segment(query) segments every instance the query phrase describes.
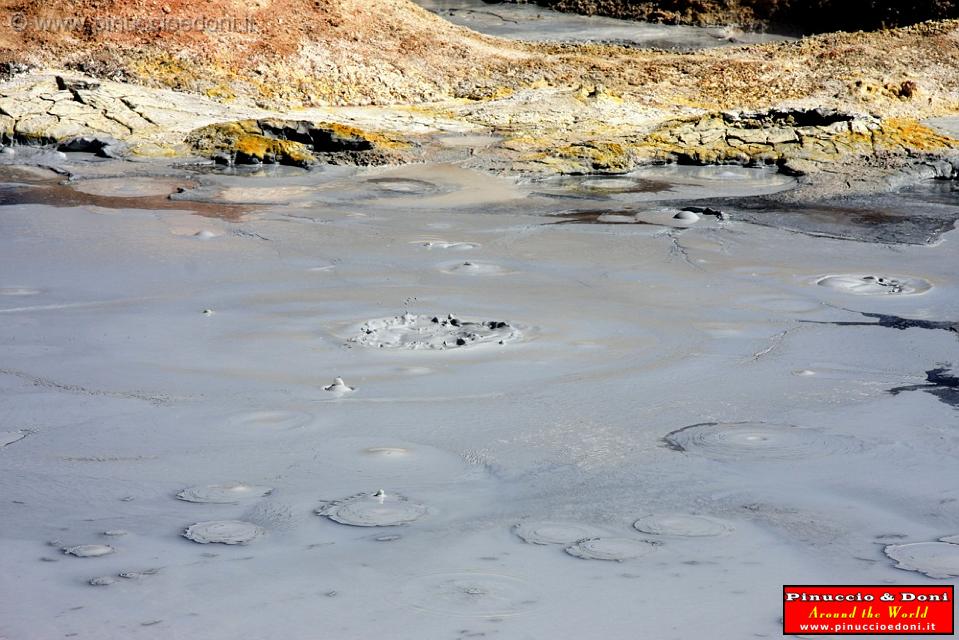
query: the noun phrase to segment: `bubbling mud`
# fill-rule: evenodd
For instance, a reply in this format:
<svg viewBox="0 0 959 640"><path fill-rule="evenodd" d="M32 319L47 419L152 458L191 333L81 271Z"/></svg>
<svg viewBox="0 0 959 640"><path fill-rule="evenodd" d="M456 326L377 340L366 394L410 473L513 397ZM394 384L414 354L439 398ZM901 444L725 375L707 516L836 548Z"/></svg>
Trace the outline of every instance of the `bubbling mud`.
<svg viewBox="0 0 959 640"><path fill-rule="evenodd" d="M217 543L231 545L246 545L265 534L264 529L250 522L227 520L225 521L210 521L197 523L186 528L182 535L189 540L202 544Z"/></svg>
<svg viewBox="0 0 959 640"><path fill-rule="evenodd" d="M332 384L323 387L324 391L328 392L336 396L341 396L346 395L355 391L355 387L348 386L341 377L336 377Z"/></svg>
<svg viewBox="0 0 959 640"><path fill-rule="evenodd" d="M852 274L823 276L815 281L817 285L847 294L860 296L915 295L924 293L932 288L932 284L923 279L903 276L853 275Z"/></svg>
<svg viewBox="0 0 959 640"><path fill-rule="evenodd" d="M729 523L712 517L698 515L675 513L667 514L653 514L640 518L634 522L633 527L639 532L656 535L684 537L708 537L725 535L734 531L734 527Z"/></svg>
<svg viewBox="0 0 959 640"><path fill-rule="evenodd" d="M527 543L539 545L569 545L588 538L599 538L604 532L592 526L575 523L552 521L531 521L516 524L513 528L514 534Z"/></svg>
<svg viewBox="0 0 959 640"><path fill-rule="evenodd" d="M116 549L110 545L96 544L87 544L63 548L65 554L83 558L101 557L115 553Z"/></svg>
<svg viewBox="0 0 959 640"><path fill-rule="evenodd" d="M944 579L959 577L959 536L949 536L938 542L927 542L885 546L884 552L891 559L897 562L896 568L922 573L931 578Z"/></svg>
<svg viewBox="0 0 959 640"><path fill-rule="evenodd" d="M407 583L402 589L402 598L406 605L421 611L454 616L486 618L497 618L515 615L525 612L536 604L536 594L532 592L526 582L518 578L496 574L463 572L422 576Z"/></svg>
<svg viewBox="0 0 959 640"><path fill-rule="evenodd" d="M176 496L179 500L196 503L223 504L234 504L247 500L259 498L268 495L274 490L270 487L231 482L227 483L189 487L179 492Z"/></svg>
<svg viewBox="0 0 959 640"><path fill-rule="evenodd" d="M674 450L700 455L720 461L777 460L790 460L836 454L853 453L862 449L861 442L849 436L831 435L809 428L758 422L736 423L705 423L688 426L668 434L664 439L667 445Z"/></svg>
<svg viewBox="0 0 959 640"><path fill-rule="evenodd" d="M324 516L335 522L346 525L364 527L395 526L404 525L417 520L427 513L427 508L400 495L378 491L370 494L360 494L328 503L314 512L318 515Z"/></svg>
<svg viewBox="0 0 959 640"><path fill-rule="evenodd" d="M648 554L654 550L654 546L648 542L636 539L611 537L609 538L591 538L580 540L565 548L565 553L578 558L592 560L615 561L620 562L639 558Z"/></svg>
<svg viewBox="0 0 959 640"><path fill-rule="evenodd" d="M428 350L447 350L489 344L513 342L523 339L523 331L507 322L466 319L461 319L451 315L445 317L407 314L395 317L370 320L358 327L355 334L347 342L364 346L387 349Z"/></svg>

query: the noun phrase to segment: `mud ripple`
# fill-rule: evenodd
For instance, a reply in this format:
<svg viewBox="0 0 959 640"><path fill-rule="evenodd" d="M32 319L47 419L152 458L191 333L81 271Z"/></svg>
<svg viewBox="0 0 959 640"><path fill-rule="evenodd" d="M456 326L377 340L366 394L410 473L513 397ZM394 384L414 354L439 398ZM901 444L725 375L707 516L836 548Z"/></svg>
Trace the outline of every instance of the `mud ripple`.
<svg viewBox="0 0 959 640"><path fill-rule="evenodd" d="M233 520L209 521L193 524L182 533L183 537L195 542L202 544L217 543L231 545L244 545L254 541L265 533L264 529L252 523Z"/></svg>
<svg viewBox="0 0 959 640"><path fill-rule="evenodd" d="M395 526L408 524L424 516L428 511L425 506L411 501L404 496L377 491L369 494L360 494L328 503L314 512L318 515L324 516L335 522L346 525L364 527Z"/></svg>
<svg viewBox="0 0 959 640"><path fill-rule="evenodd" d="M641 540L629 538L601 538L590 538L581 540L565 548L565 553L578 558L592 560L615 561L621 562L638 558L646 555L654 551L654 546L648 542Z"/></svg>
<svg viewBox="0 0 959 640"><path fill-rule="evenodd" d="M700 455L720 461L766 460L789 460L858 452L863 448L860 441L852 437L828 434L817 430L786 425L757 422L735 423L704 423L688 426L668 434L664 440L669 447L677 451Z"/></svg>
<svg viewBox="0 0 959 640"><path fill-rule="evenodd" d="M530 544L543 545L568 545L589 538L599 538L604 532L594 527L577 523L554 521L531 521L516 524L513 528L513 532L524 541Z"/></svg>
<svg viewBox="0 0 959 640"><path fill-rule="evenodd" d="M381 177L366 180L365 184L373 187L377 190L386 194L405 195L430 195L438 193L445 189L433 183L423 180L409 178L391 177Z"/></svg>
<svg viewBox="0 0 959 640"><path fill-rule="evenodd" d="M236 482L196 486L181 490L176 496L179 500L196 503L225 504L234 504L246 500L255 499L268 495L274 490L270 487L254 485Z"/></svg>
<svg viewBox="0 0 959 640"><path fill-rule="evenodd" d="M537 604L537 596L530 588L527 582L519 578L499 574L463 572L428 575L413 579L402 588L403 601L408 606L421 611L461 617L498 618L521 614Z"/></svg>
<svg viewBox="0 0 959 640"><path fill-rule="evenodd" d="M115 553L116 549L110 545L96 544L87 544L68 547L66 547L62 550L65 554L83 558L100 557Z"/></svg>
<svg viewBox="0 0 959 640"><path fill-rule="evenodd" d="M640 532L657 535L684 537L706 537L726 535L734 531L734 527L729 523L713 517L679 513L662 513L653 514L640 518L634 522L633 527Z"/></svg>
<svg viewBox="0 0 959 640"><path fill-rule="evenodd" d="M229 425L237 427L260 427L280 429L291 429L301 427L310 423L314 417L310 414L305 412L281 410L267 410L241 413L228 418Z"/></svg>

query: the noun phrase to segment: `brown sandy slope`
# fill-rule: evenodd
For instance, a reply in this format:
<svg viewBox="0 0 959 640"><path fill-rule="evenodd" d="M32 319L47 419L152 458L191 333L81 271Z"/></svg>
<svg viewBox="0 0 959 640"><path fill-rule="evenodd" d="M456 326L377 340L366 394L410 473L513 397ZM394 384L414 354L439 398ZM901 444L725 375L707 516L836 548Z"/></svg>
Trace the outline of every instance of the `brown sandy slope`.
<svg viewBox="0 0 959 640"><path fill-rule="evenodd" d="M226 100L246 95L266 104L352 104L428 101L448 96L457 79L470 75L474 66L504 65L519 54L495 46L489 39L448 23L404 0L0 0L0 61L73 68L99 75L201 93Z"/></svg>
<svg viewBox="0 0 959 640"><path fill-rule="evenodd" d="M686 54L628 50L614 47L525 45L494 39L454 26L404 0L0 0L0 62L20 62L40 67L75 68L97 76L198 93L225 102L239 101L280 108L316 105L421 103L455 97L490 98L529 86L603 85L622 97L663 108L671 105L709 109L765 108L790 103L907 115L953 112L959 104L959 22L928 23L904 29L872 33L824 35L796 43L742 47ZM185 21L216 21L219 30L176 27ZM23 31L9 28L12 19Z"/></svg>

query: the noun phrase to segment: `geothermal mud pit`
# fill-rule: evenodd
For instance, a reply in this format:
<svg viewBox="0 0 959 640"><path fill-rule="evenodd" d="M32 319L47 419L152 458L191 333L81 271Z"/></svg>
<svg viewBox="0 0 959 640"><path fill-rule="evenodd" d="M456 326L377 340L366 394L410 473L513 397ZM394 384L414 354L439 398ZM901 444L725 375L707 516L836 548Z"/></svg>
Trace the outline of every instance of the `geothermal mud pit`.
<svg viewBox="0 0 959 640"><path fill-rule="evenodd" d="M777 636L783 583L940 583L957 575L959 415L951 399L959 305L953 230L930 243L874 244L856 221L845 240L738 217L739 209L673 219L678 211L727 210L713 201L790 188L791 180L765 170L652 168L628 177L516 181L454 168L207 171L157 164L126 165L72 156L53 160L72 180L36 169L4 176L16 188L0 208L0 391L5 412L0 429L0 591L0 635L14 638L117 635L132 629L144 639L195 635L200 624L209 638L306 637L317 629L348 629L350 637L623 637L639 629L656 638ZM556 224L597 210L644 224ZM676 608L694 588L703 595L697 616L650 616ZM125 173L121 199L94 196L115 191L99 179Z"/></svg>

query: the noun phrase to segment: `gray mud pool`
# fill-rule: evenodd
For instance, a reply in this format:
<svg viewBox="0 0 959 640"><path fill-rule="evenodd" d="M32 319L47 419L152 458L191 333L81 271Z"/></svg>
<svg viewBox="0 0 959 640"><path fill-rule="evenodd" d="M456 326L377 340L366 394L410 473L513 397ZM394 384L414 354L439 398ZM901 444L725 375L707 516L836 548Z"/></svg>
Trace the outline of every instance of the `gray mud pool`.
<svg viewBox="0 0 959 640"><path fill-rule="evenodd" d="M373 169L218 171L187 166L93 160L22 151L0 173L0 638L138 638L212 640L321 638L779 638L782 584L947 584L959 577L959 334L959 253L955 249L959 198L952 183L933 183L867 200L786 205L775 195L794 186L792 179L764 169L653 167L628 175L512 180L445 164Z"/></svg>
<svg viewBox="0 0 959 640"><path fill-rule="evenodd" d="M482 33L510 39L546 42L593 42L635 47L680 50L702 49L723 46L789 40L794 38L783 35L750 31L732 26L704 27L647 23L603 17L557 12L534 4L490 3L483 0L416 0L417 4L451 22Z"/></svg>

